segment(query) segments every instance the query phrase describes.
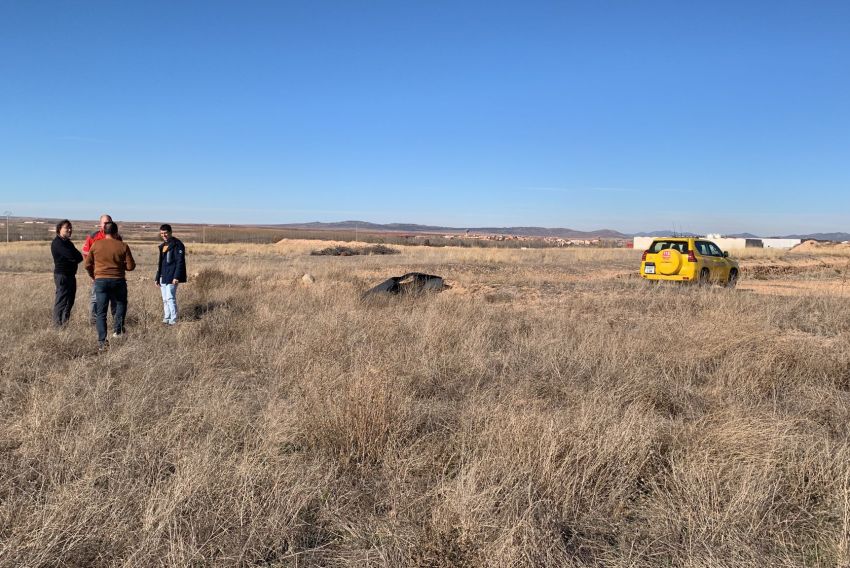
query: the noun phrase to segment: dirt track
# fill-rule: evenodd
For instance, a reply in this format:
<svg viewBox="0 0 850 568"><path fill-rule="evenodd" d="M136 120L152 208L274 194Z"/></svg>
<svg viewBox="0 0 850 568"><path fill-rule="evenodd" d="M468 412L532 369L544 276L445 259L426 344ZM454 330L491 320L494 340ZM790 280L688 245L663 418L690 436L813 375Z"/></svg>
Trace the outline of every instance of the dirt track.
<svg viewBox="0 0 850 568"><path fill-rule="evenodd" d="M739 285L740 289L762 294L790 296L850 296L850 259L844 256L813 253L804 255L789 254L773 259L749 259L741 261L742 277Z"/></svg>

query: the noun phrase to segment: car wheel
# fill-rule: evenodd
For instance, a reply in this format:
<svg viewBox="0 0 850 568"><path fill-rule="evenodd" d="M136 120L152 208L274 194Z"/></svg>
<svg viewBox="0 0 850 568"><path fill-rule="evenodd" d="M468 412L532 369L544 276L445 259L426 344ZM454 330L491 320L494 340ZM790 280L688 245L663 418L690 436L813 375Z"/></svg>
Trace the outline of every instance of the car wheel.
<svg viewBox="0 0 850 568"><path fill-rule="evenodd" d="M700 286L704 286L709 285L710 273L708 268L704 268L700 270L698 282Z"/></svg>
<svg viewBox="0 0 850 568"><path fill-rule="evenodd" d="M730 288L734 288L736 286L738 278L738 273L737 269L731 269L729 275L729 277L725 285Z"/></svg>

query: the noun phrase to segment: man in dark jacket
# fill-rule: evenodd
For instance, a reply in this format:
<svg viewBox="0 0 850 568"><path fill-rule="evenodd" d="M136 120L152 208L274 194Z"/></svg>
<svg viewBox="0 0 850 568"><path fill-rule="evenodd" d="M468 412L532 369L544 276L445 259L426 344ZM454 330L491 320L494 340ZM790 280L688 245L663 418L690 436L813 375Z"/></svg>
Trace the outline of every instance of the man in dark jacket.
<svg viewBox="0 0 850 568"><path fill-rule="evenodd" d="M176 298L177 287L179 283L185 283L187 279L185 256L185 248L182 242L173 236L171 224L163 224L160 228L160 236L163 241L159 246L158 268L155 278L155 282L160 288L163 301L164 311L163 323L169 325L176 325L178 314Z"/></svg>
<svg viewBox="0 0 850 568"><path fill-rule="evenodd" d="M71 311L75 301L76 289L76 275L78 264L83 261L83 257L71 241L72 225L69 220L65 219L56 224L56 236L50 245L54 264L55 300L53 310L53 322L58 327L64 327L69 320Z"/></svg>

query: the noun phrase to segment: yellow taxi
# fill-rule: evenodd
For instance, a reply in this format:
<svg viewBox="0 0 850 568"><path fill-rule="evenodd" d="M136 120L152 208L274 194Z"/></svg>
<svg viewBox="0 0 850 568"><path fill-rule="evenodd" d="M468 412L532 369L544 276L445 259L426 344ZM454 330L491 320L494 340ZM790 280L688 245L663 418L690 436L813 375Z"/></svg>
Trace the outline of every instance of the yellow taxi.
<svg viewBox="0 0 850 568"><path fill-rule="evenodd" d="M716 282L733 288L737 282L740 271L738 262L728 257L728 252L724 252L714 243L705 239L682 237L666 237L655 239L647 250L643 252L640 268L640 276L651 281L663 280L689 282L704 284Z"/></svg>

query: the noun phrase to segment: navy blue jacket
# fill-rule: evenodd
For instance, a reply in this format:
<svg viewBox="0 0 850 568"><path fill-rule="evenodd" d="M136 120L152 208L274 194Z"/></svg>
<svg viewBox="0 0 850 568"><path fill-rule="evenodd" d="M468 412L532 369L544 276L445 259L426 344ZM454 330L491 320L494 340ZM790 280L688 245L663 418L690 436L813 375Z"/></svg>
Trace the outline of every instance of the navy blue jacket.
<svg viewBox="0 0 850 568"><path fill-rule="evenodd" d="M182 242L173 236L158 246L159 251L158 268L155 279L157 283L165 282L170 285L175 279L182 283L187 282L187 277L185 257L185 248Z"/></svg>

